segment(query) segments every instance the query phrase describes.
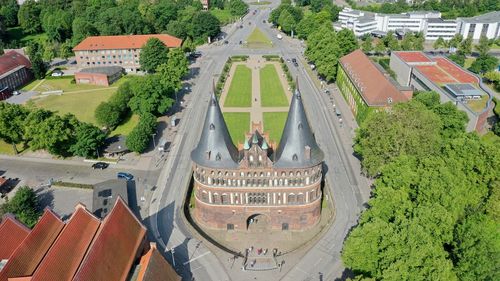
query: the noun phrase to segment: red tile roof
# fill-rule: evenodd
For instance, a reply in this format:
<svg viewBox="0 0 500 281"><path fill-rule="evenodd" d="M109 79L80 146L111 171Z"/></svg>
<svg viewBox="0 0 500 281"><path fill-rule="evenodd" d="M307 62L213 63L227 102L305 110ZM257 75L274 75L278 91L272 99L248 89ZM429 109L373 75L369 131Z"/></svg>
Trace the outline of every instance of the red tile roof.
<svg viewBox="0 0 500 281"><path fill-rule="evenodd" d="M4 259L8 259L15 250L27 236L30 231L30 229L15 219L13 215L8 214L3 217L2 223L0 225L0 238L2 242L0 244L0 260Z"/></svg>
<svg viewBox="0 0 500 281"><path fill-rule="evenodd" d="M181 47L182 39L166 34L151 34L149 35L129 35L107 36L94 36L88 37L81 42L81 43L74 47L73 51L90 50L122 49L137 49L142 47L149 39L154 37L160 39L167 47L172 48Z"/></svg>
<svg viewBox="0 0 500 281"><path fill-rule="evenodd" d="M39 221L33 229L11 256L5 266L0 272L0 281L6 281L10 278L17 277L31 276L57 237L64 225L60 218L52 211L50 209L46 209Z"/></svg>
<svg viewBox="0 0 500 281"><path fill-rule="evenodd" d="M22 65L28 68L31 68L31 64L29 60L24 56L14 51L10 51L1 56L0 57L0 75L2 75L7 72L16 68L17 67Z"/></svg>
<svg viewBox="0 0 500 281"><path fill-rule="evenodd" d="M431 62L431 59L428 57L423 53L419 51L403 51L399 52L395 52L395 54L398 56L404 61L409 63L414 62Z"/></svg>
<svg viewBox="0 0 500 281"><path fill-rule="evenodd" d="M72 279L79 267L100 225L100 220L95 217L82 205L78 205L76 210L43 260L38 267L31 281L40 280L50 281L54 280L63 281Z"/></svg>
<svg viewBox="0 0 500 281"><path fill-rule="evenodd" d="M445 83L457 83L458 81L456 80L441 69L439 68L435 65L416 65L415 68L434 83L442 84Z"/></svg>
<svg viewBox="0 0 500 281"><path fill-rule="evenodd" d="M9 180L4 177L0 177L0 187L4 185L4 184Z"/></svg>
<svg viewBox="0 0 500 281"><path fill-rule="evenodd" d="M121 280L125 280L133 263L136 258L138 252L142 251L142 248L145 238L146 229L135 216L120 196L117 200L113 209L104 220L88 252L76 274L73 280L86 281L91 280L96 281Z"/></svg>
<svg viewBox="0 0 500 281"><path fill-rule="evenodd" d="M180 281L181 279L174 270L157 249L155 243L151 243L151 247L149 251L141 258L140 265L140 270L138 276L137 281Z"/></svg>
<svg viewBox="0 0 500 281"><path fill-rule="evenodd" d="M388 99L392 99L392 103L407 101L408 97L402 94L374 64L362 51L359 49L341 58L340 62L343 68L351 78L354 85L355 84L366 102L370 106L388 106Z"/></svg>
<svg viewBox="0 0 500 281"><path fill-rule="evenodd" d="M446 72L451 76L461 83L479 83L479 79L475 76L465 71L456 65L451 62L446 58L442 57L438 57L433 59L436 61L438 66Z"/></svg>

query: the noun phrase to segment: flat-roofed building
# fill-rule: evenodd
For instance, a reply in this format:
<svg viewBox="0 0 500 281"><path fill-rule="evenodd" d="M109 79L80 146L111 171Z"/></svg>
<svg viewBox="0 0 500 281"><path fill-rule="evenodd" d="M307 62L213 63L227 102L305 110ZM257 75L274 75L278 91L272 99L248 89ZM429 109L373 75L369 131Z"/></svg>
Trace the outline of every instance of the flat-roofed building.
<svg viewBox="0 0 500 281"><path fill-rule="evenodd" d="M500 11L495 11L473 17L465 18L458 18L457 20L459 29L459 33L465 38L471 38L474 40L479 40L481 36L485 36L489 39L495 39L500 37Z"/></svg>
<svg viewBox="0 0 500 281"><path fill-rule="evenodd" d="M358 122L362 122L370 110L380 108L389 108L395 103L408 101L412 95L412 90L407 87L402 87L393 79L383 69L368 58L362 51L358 49L340 59L337 74L337 84L343 96L349 105Z"/></svg>
<svg viewBox="0 0 500 281"><path fill-rule="evenodd" d="M141 49L150 38L157 38L163 42L167 48L176 48L181 47L182 39L166 34L152 34L148 35L129 35L107 36L92 36L85 39L73 48L75 55L78 67L115 66L120 66L124 68L126 72L136 72L140 70L140 53Z"/></svg>
<svg viewBox="0 0 500 281"><path fill-rule="evenodd" d="M103 86L108 86L120 78L124 73L124 69L120 66L103 66L101 67L95 67L85 68L75 73L75 80L77 84L89 84Z"/></svg>
<svg viewBox="0 0 500 281"><path fill-rule="evenodd" d="M491 98L493 94L489 88L484 85L479 77L457 65L445 57L439 56L431 57L419 51L396 51L391 53L390 63L390 67L397 75L398 82L402 85L409 86L415 90L422 91L434 91L440 94L441 103L451 101L461 110L467 113L469 120L467 127L467 131L482 131L486 123L486 119L489 111L492 106Z"/></svg>

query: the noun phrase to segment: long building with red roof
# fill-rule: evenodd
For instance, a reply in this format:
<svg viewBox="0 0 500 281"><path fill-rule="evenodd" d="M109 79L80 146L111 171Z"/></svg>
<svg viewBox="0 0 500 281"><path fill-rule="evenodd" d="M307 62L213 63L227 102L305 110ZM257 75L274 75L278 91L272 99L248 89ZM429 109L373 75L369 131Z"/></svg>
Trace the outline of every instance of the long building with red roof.
<svg viewBox="0 0 500 281"><path fill-rule="evenodd" d="M429 56L420 51L396 51L391 53L390 64L390 68L396 73L398 82L402 85L409 86L416 90L425 91L434 91L440 94L441 102L451 102L457 105L457 107L467 113L469 120L467 127L467 131L482 131L486 123L486 119L490 108L492 106L490 90L482 85L481 79L472 73L462 68L445 57L439 56Z"/></svg>
<svg viewBox="0 0 500 281"><path fill-rule="evenodd" d="M398 102L405 102L411 99L412 93L410 89L401 87L390 75L366 56L362 51L358 49L340 58L337 76L337 84L342 94L348 103L358 122L362 122L370 108L387 108Z"/></svg>
<svg viewBox="0 0 500 281"><path fill-rule="evenodd" d="M28 58L21 54L15 51L9 51L0 57L0 100L6 99L10 96L12 92L18 89L30 81L33 77L31 70L31 64Z"/></svg>
<svg viewBox="0 0 500 281"><path fill-rule="evenodd" d="M96 217L81 204L77 205L73 214L65 224L53 211L47 208L39 221L31 231L12 217L5 217L0 226L0 240L5 241L13 241L11 245L0 244L0 252L3 261L0 265L0 281L54 281L87 280L98 281L115 281L127 280L132 277L138 277L129 280L143 281L150 280L180 280L180 278L161 255L154 245L150 248L146 238L146 229L141 223L122 199L118 197L112 210L106 218L102 221ZM139 272L132 276L131 272Z"/></svg>
<svg viewBox="0 0 500 281"><path fill-rule="evenodd" d="M22 242L28 235L30 231L30 229L20 222L15 219L13 215L7 213L2 219L0 226L0 237L5 237L0 244L0 260L8 260L12 254Z"/></svg>
<svg viewBox="0 0 500 281"><path fill-rule="evenodd" d="M141 49L150 38L157 38L163 42L167 48L176 48L180 47L182 43L182 39L166 34L150 34L148 35L128 35L106 36L89 36L73 48L78 66L83 68L88 67L113 66L120 66L124 68L126 72L135 72L140 70L140 53Z"/></svg>

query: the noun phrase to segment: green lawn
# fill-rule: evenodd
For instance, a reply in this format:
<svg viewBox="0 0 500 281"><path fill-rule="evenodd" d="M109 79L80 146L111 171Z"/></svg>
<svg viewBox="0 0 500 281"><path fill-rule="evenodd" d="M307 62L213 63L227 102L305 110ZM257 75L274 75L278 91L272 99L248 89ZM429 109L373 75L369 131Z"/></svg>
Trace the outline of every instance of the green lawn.
<svg viewBox="0 0 500 281"><path fill-rule="evenodd" d="M251 69L244 65L237 65L227 96L224 103L224 107L251 107L252 78L252 73Z"/></svg>
<svg viewBox="0 0 500 281"><path fill-rule="evenodd" d="M482 99L476 100L471 100L467 101L467 106L473 110L474 111L479 113L480 112L484 109L487 103L489 97L486 95L481 98Z"/></svg>
<svg viewBox="0 0 500 281"><path fill-rule="evenodd" d="M218 19L223 25L236 21L238 18L239 17L232 16L230 13L229 9L225 10L221 10L221 9L216 8L210 10L210 13Z"/></svg>
<svg viewBox="0 0 500 281"><path fill-rule="evenodd" d="M284 107L288 106L288 101L285 94L282 84L280 81L275 65L269 64L264 67L260 69L260 85L261 105L264 107Z"/></svg>
<svg viewBox="0 0 500 281"><path fill-rule="evenodd" d="M247 43L247 47L252 48L265 48L272 47L272 43L270 39L258 28L255 28L249 36L246 41Z"/></svg>
<svg viewBox="0 0 500 281"><path fill-rule="evenodd" d="M250 113L246 112L227 112L223 113L225 121L234 144L237 146L238 142L243 143L244 141L245 135L250 129Z"/></svg>
<svg viewBox="0 0 500 281"><path fill-rule="evenodd" d="M288 113L286 112L264 112L263 115L263 121L264 131L269 133L269 134L271 141L275 141L277 145L278 144L281 138L281 137L284 127Z"/></svg>
<svg viewBox="0 0 500 281"><path fill-rule="evenodd" d="M495 49L496 50L500 49L500 45L494 44L493 43L490 47L491 49Z"/></svg>
<svg viewBox="0 0 500 281"><path fill-rule="evenodd" d="M45 81L36 88L36 91L42 92L62 90L64 92L97 89L104 89L109 88L104 86L99 86L87 84L72 84L71 81L74 77L63 77L65 78L49 79L45 79Z"/></svg>
<svg viewBox="0 0 500 281"><path fill-rule="evenodd" d="M32 81L21 88L21 90L26 91L31 91L37 84L41 82L41 80L34 80Z"/></svg>
<svg viewBox="0 0 500 281"><path fill-rule="evenodd" d="M2 140L0 140L0 154L14 155L15 154L13 149L12 145L7 143Z"/></svg>
<svg viewBox="0 0 500 281"><path fill-rule="evenodd" d="M117 126L110 134L110 136L121 135L127 136L138 123L139 121L139 116L134 114L130 114L124 121L122 125Z"/></svg>
<svg viewBox="0 0 500 281"><path fill-rule="evenodd" d="M74 114L80 121L89 122L95 124L96 122L94 116L95 109L101 102L106 101L116 92L116 89L103 89L90 92L78 93L69 93L61 95L51 95L34 101L35 106L57 112L62 115L68 113Z"/></svg>
<svg viewBox="0 0 500 281"><path fill-rule="evenodd" d="M496 135L491 131L490 131L483 135L482 138L483 140L488 143L496 145L500 145L500 137Z"/></svg>
<svg viewBox="0 0 500 281"><path fill-rule="evenodd" d="M472 57L468 57L465 59L464 68L467 69L468 69L476 59L477 58Z"/></svg>

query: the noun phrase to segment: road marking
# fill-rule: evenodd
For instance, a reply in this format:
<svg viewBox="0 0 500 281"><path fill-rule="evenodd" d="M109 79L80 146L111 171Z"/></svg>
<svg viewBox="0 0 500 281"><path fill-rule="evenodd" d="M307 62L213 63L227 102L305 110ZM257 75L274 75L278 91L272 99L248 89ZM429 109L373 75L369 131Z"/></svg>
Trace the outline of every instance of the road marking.
<svg viewBox="0 0 500 281"><path fill-rule="evenodd" d="M205 252L205 253L198 256L187 261L182 264L185 265L204 256L211 253L209 252L211 251L209 251Z"/></svg>

